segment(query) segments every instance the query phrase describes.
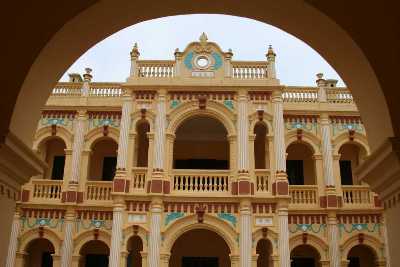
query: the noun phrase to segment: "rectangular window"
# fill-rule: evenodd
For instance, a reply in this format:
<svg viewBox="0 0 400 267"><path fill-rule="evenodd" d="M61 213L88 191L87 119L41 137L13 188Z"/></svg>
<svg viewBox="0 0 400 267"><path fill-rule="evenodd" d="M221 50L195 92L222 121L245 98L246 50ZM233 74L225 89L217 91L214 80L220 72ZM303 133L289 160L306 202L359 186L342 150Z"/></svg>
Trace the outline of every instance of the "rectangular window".
<svg viewBox="0 0 400 267"><path fill-rule="evenodd" d="M350 160L340 160L339 163L340 167L341 183L343 185L353 185L352 169Z"/></svg>
<svg viewBox="0 0 400 267"><path fill-rule="evenodd" d="M290 186L291 185L304 185L304 165L303 160L288 160L286 161L287 169L287 173Z"/></svg>
<svg viewBox="0 0 400 267"><path fill-rule="evenodd" d="M65 157L66 156L55 156L53 160L53 163L51 177L52 180L63 180L64 175Z"/></svg>
<svg viewBox="0 0 400 267"><path fill-rule="evenodd" d="M103 170L102 175L103 181L112 181L115 175L116 170L117 158L118 157L104 157L103 162Z"/></svg>

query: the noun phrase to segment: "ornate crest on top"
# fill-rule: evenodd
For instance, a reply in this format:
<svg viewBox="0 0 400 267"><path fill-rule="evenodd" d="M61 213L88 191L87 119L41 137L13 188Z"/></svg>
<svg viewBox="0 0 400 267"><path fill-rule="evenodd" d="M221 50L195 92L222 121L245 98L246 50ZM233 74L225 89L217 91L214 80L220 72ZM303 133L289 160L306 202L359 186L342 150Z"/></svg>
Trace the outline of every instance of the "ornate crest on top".
<svg viewBox="0 0 400 267"><path fill-rule="evenodd" d="M197 53L210 53L212 52L212 48L210 44L208 43L208 39L207 35L203 32L200 37L199 39L200 43L194 47L194 51Z"/></svg>

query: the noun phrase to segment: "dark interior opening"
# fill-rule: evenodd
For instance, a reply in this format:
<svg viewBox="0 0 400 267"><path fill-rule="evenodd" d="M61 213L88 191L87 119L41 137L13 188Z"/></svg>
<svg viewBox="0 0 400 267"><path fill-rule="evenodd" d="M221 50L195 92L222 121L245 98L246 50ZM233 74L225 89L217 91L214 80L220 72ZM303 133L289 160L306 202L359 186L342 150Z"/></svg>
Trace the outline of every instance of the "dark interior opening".
<svg viewBox="0 0 400 267"><path fill-rule="evenodd" d="M102 177L104 181L112 181L115 175L116 170L117 158L118 157L104 157L103 162Z"/></svg>
<svg viewBox="0 0 400 267"><path fill-rule="evenodd" d="M340 160L339 163L340 167L341 183L343 185L353 185L352 169L351 164L351 160Z"/></svg>
<svg viewBox="0 0 400 267"><path fill-rule="evenodd" d="M287 173L290 186L291 185L304 185L304 165L303 160L288 160L286 161Z"/></svg>
<svg viewBox="0 0 400 267"><path fill-rule="evenodd" d="M63 180L64 175L65 157L64 155L60 156L54 156L52 170L51 179L54 180Z"/></svg>

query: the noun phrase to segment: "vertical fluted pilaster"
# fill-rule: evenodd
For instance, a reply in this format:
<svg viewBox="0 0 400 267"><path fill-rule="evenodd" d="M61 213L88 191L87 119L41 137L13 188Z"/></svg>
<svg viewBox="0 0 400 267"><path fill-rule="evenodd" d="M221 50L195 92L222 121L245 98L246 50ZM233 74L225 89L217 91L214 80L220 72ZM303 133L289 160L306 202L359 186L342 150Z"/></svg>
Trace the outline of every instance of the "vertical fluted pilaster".
<svg viewBox="0 0 400 267"><path fill-rule="evenodd" d="M248 147L248 124L247 95L246 91L240 91L238 99L238 122L237 126L238 138L238 170L249 170Z"/></svg>
<svg viewBox="0 0 400 267"><path fill-rule="evenodd" d="M283 106L283 101L281 91L274 91L272 97L272 102L274 113L273 121L274 139L275 163L275 171L282 171L286 172L286 158L284 130Z"/></svg>
<svg viewBox="0 0 400 267"><path fill-rule="evenodd" d="M240 266L243 267L251 267L252 259L252 232L251 225L252 227L251 220L251 209L250 205L246 204L241 207L240 214Z"/></svg>
<svg viewBox="0 0 400 267"><path fill-rule="evenodd" d="M321 130L322 140L322 149L321 147L322 153L323 165L324 175L326 186L335 186L335 182L333 172L333 160L332 151L331 136L329 122L329 118L327 114L321 114L320 119Z"/></svg>
<svg viewBox="0 0 400 267"><path fill-rule="evenodd" d="M6 263L6 267L14 267L15 265L16 253L18 241L18 237L20 232L20 214L18 210L16 210L14 214L14 215L11 232L10 237L8 250Z"/></svg>
<svg viewBox="0 0 400 267"><path fill-rule="evenodd" d="M124 202L122 202L114 204L113 211L112 236L111 234L111 247L109 261L109 267L118 267L120 266L121 256L122 230L123 218L122 219L124 209L125 207L123 203Z"/></svg>
<svg viewBox="0 0 400 267"><path fill-rule="evenodd" d="M279 247L279 251L280 267L290 267L290 256L289 241L289 237L288 216L288 212L287 208L279 208L278 212L279 234L279 241L278 243Z"/></svg>
<svg viewBox="0 0 400 267"><path fill-rule="evenodd" d="M381 223L383 228L383 233L385 248L385 249L386 267L391 267L391 260L389 248L388 235L387 230L386 219L384 215L383 214Z"/></svg>
<svg viewBox="0 0 400 267"><path fill-rule="evenodd" d="M67 211L66 216L65 214L64 229L64 239L62 243L61 252L61 267L70 267L72 262L73 244L73 228L75 219L75 215L74 211Z"/></svg>
<svg viewBox="0 0 400 267"><path fill-rule="evenodd" d="M336 215L328 215L328 232L329 248L330 266L333 267L340 267L340 255L339 244L338 235L339 235Z"/></svg>
<svg viewBox="0 0 400 267"><path fill-rule="evenodd" d="M86 116L86 112L81 110L80 110L77 115L76 122L74 128L74 136L72 156L71 172L70 183L74 184L78 183L80 175L80 169L82 153L83 146L84 142L85 126Z"/></svg>
<svg viewBox="0 0 400 267"><path fill-rule="evenodd" d="M130 127L131 119L132 103L132 99L130 95L125 95L124 98L122 107L122 111L120 129L119 142L118 146L117 167L119 169L127 169L128 147L128 143Z"/></svg>
<svg viewBox="0 0 400 267"><path fill-rule="evenodd" d="M156 109L155 132L155 137L154 142L155 140L154 153L154 161L153 168L164 170L164 160L165 142L165 138L166 116L166 92L162 89L158 94L157 109Z"/></svg>
<svg viewBox="0 0 400 267"><path fill-rule="evenodd" d="M159 267L160 265L160 255L161 233L161 218L162 206L160 203L154 202L153 201L151 209L150 226L149 246L148 257L148 266L151 267Z"/></svg>

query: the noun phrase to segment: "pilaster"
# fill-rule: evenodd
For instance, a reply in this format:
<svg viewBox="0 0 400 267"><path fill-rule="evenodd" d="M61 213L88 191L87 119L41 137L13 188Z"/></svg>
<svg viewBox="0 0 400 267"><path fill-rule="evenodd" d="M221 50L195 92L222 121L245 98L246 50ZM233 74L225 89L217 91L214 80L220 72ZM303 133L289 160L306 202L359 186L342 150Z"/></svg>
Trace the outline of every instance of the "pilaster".
<svg viewBox="0 0 400 267"><path fill-rule="evenodd" d="M240 259L241 267L252 267L252 234L251 211L251 204L249 200L243 199L240 204L240 236L239 240L240 254Z"/></svg>
<svg viewBox="0 0 400 267"><path fill-rule="evenodd" d="M14 215L9 242L8 252L7 254L6 267L14 267L15 265L17 248L18 242L18 238L20 231L20 211L18 206L17 205Z"/></svg>
<svg viewBox="0 0 400 267"><path fill-rule="evenodd" d="M122 230L123 222L123 212L125 209L125 202L122 196L119 196L114 197L113 214L112 230L111 239L111 245L109 261L109 267L119 267L121 259Z"/></svg>
<svg viewBox="0 0 400 267"><path fill-rule="evenodd" d="M160 263L160 257L161 235L161 216L163 209L162 200L158 198L154 198L152 201L150 211L151 212L150 219L150 232L148 248L148 267L157 267L161 266Z"/></svg>
<svg viewBox="0 0 400 267"><path fill-rule="evenodd" d="M72 263L73 243L73 231L75 219L75 212L73 208L69 207L66 212L64 222L64 239L62 243L61 252L61 267L70 267Z"/></svg>

